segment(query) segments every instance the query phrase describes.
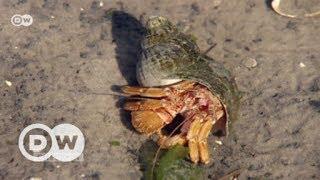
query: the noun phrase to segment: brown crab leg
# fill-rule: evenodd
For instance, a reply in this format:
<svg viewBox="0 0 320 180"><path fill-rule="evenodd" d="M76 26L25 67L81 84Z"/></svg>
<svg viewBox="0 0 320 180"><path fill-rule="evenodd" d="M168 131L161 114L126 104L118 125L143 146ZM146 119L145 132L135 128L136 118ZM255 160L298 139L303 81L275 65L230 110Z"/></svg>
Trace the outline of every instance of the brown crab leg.
<svg viewBox="0 0 320 180"><path fill-rule="evenodd" d="M159 137L158 144L161 148L168 148L170 147L178 144L183 145L187 142L187 140L185 136L178 134L179 135L175 135L171 137L164 135L160 132L158 132Z"/></svg>
<svg viewBox="0 0 320 180"><path fill-rule="evenodd" d="M192 162L197 163L198 163L199 159L198 139L198 134L200 130L201 126L201 119L197 117L196 117L194 121L191 123L190 128L187 135L189 150L189 154Z"/></svg>
<svg viewBox="0 0 320 180"><path fill-rule="evenodd" d="M200 161L205 164L208 164L210 160L209 159L209 155L208 144L207 139L209 135L213 125L213 122L211 118L207 118L205 122L203 123L198 135L198 145L200 157Z"/></svg>
<svg viewBox="0 0 320 180"><path fill-rule="evenodd" d="M168 93L166 90L166 88L170 87L174 89L179 90L185 91L189 89L192 89L195 83L196 82L188 81L182 81L182 82L161 88L149 87L142 87L126 86L122 86L121 88L122 92L127 94L130 95L135 96L152 97L156 98L165 97L169 94Z"/></svg>
<svg viewBox="0 0 320 180"><path fill-rule="evenodd" d="M161 100L151 99L146 99L148 100L144 100L132 102L126 102L124 106L124 109L130 111L147 110L154 110L163 107Z"/></svg>
<svg viewBox="0 0 320 180"><path fill-rule="evenodd" d="M165 91L164 88L160 88L146 87L140 87L126 86L122 86L121 88L122 92L127 94L129 95L135 96L152 97L158 98L167 96Z"/></svg>

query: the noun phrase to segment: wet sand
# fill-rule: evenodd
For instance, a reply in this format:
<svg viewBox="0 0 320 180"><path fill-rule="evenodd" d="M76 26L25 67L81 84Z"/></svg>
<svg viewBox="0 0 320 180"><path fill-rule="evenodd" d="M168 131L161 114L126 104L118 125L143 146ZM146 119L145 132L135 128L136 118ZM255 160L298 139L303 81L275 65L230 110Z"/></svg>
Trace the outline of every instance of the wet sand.
<svg viewBox="0 0 320 180"><path fill-rule="evenodd" d="M209 55L229 68L235 76L240 90L245 92L238 121L233 123L230 135L221 146L215 143L215 137L210 137L212 163L206 167L206 178L215 179L241 168L240 179L320 179L320 135L318 126L320 114L320 35L320 18L300 19L290 19L278 15L271 10L268 1L243 0L183 1L153 0L144 2L135 0L122 1L104 1L101 7L99 1L53 1L27 0L13 1L5 0L0 3L0 175L0 179L28 179L32 177L39 177L43 179L140 179L142 174L138 160L139 150L148 137L139 135L131 126L129 114L118 109L119 97L110 95L116 85L136 85L135 65L140 56L140 43L143 36L143 26L139 20L152 15L166 16L186 31L198 38L197 42L203 51L215 44ZM33 123L42 123L51 127L63 123L70 123L79 127L85 136L86 144L83 155L84 160L66 163L56 161L32 162L21 155L17 144L19 135L23 128ZM13 14L30 14L35 21L28 27L16 27L9 22ZM257 65L253 67L247 64L250 58L256 61ZM7 86L6 80L12 82L12 86ZM112 9L117 11L110 15Z"/></svg>

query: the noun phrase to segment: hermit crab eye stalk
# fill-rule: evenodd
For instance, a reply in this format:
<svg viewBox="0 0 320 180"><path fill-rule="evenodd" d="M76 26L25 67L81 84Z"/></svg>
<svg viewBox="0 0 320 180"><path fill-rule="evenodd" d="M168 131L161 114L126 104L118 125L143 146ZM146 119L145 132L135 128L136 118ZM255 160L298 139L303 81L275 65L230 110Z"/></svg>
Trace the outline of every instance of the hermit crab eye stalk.
<svg viewBox="0 0 320 180"><path fill-rule="evenodd" d="M160 35L170 33L176 31L176 29L172 23L166 18L159 16L152 16L147 20L146 25L147 30L148 28L148 33L151 35Z"/></svg>

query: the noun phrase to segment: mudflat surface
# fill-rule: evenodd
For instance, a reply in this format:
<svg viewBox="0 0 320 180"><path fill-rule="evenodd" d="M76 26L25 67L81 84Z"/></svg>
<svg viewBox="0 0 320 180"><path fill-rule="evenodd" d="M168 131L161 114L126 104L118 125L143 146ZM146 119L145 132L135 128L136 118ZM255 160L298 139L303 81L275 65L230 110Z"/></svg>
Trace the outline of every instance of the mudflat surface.
<svg viewBox="0 0 320 180"><path fill-rule="evenodd" d="M140 56L140 42L143 36L143 27L139 20L152 15L166 16L186 31L197 37L197 41L203 52L212 45L217 44L208 54L221 62L233 72L240 89L245 92L238 121L233 123L232 132L222 145L214 144L214 138L210 137L212 163L206 167L206 178L215 179L241 168L239 179L320 179L320 135L319 131L320 109L320 22L320 18L300 19L290 19L278 15L271 10L269 1L248 0L178 1L160 0L140 1L136 0L120 1L104 1L101 7L99 1L55 1L25 0L13 1L5 0L0 2L0 167L0 179L28 179L32 177L47 179L140 179L142 174L138 160L140 148L147 138L136 133L130 125L130 116L117 108L119 98L111 95L114 85L136 85L135 72L135 65ZM86 145L83 155L83 161L64 163L56 161L32 162L21 155L17 144L19 135L23 128L33 123L42 123L51 127L63 123L70 123L78 126L85 135ZM28 27L15 27L10 22L10 18L15 14L30 14L35 21ZM257 60L257 66L252 68L246 67L249 58ZM307 6L312 10L320 8L319 2L314 1ZM117 10L114 14L110 15L111 8ZM12 82L12 86L6 85L5 80Z"/></svg>

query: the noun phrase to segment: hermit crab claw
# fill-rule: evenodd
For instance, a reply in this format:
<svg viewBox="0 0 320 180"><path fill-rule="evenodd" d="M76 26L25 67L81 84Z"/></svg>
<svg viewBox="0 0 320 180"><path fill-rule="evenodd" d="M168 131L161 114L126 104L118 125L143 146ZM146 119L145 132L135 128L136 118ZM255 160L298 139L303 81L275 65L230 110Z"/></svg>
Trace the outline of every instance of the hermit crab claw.
<svg viewBox="0 0 320 180"><path fill-rule="evenodd" d="M131 111L132 120L132 124L138 132L150 135L160 130L165 126L165 124L170 122L174 118L164 110L161 100L155 99L144 99L139 101L130 101L125 103L124 108L126 110ZM122 86L122 92L132 96L155 97L153 98L165 97L165 93L162 89L158 88L146 88L136 87Z"/></svg>

